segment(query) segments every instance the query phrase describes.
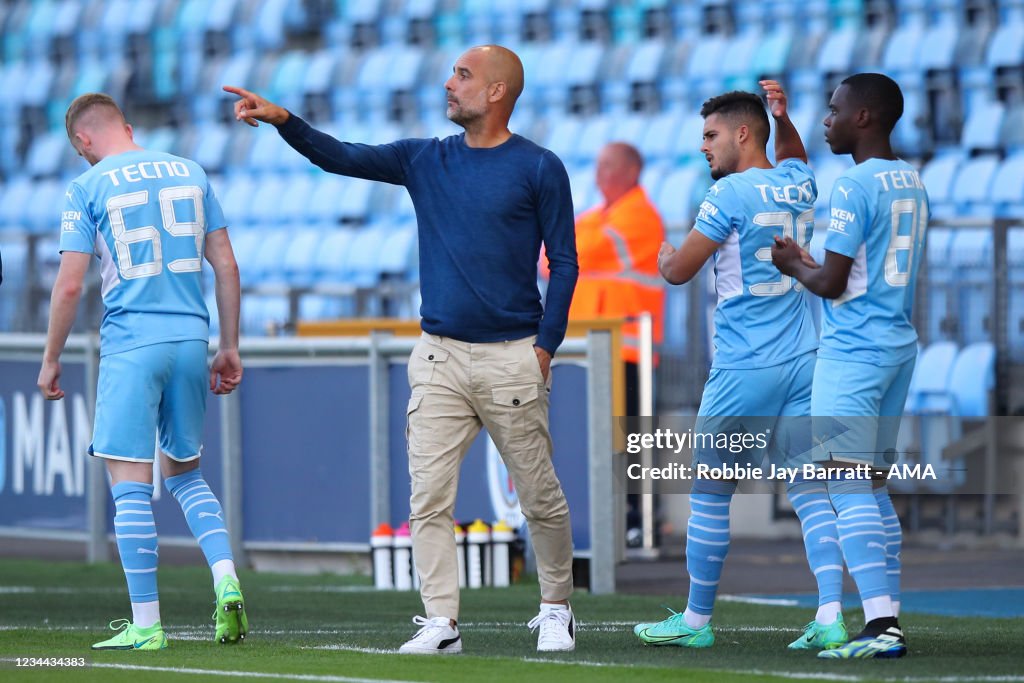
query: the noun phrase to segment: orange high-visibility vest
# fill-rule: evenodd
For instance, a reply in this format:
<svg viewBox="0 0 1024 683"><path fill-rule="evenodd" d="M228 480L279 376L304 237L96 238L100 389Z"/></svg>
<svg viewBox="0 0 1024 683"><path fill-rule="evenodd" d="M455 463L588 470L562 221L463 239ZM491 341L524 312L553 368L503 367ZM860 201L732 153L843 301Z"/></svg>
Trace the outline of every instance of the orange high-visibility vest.
<svg viewBox="0 0 1024 683"><path fill-rule="evenodd" d="M596 207L580 215L576 222L576 239L580 273L569 314L570 319L580 319L632 317L648 311L652 316L654 344L660 344L663 338L664 296L663 281L657 268L657 254L666 235L661 217L640 186L632 189L610 206ZM639 362L638 323L630 322L623 326L623 359L628 362Z"/></svg>

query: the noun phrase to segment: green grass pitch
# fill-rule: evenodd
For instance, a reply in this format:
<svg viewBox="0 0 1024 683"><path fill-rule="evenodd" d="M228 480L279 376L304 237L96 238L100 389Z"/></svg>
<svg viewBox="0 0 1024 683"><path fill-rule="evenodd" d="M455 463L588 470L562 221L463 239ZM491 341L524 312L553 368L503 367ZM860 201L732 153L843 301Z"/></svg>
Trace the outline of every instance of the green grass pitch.
<svg viewBox="0 0 1024 683"><path fill-rule="evenodd" d="M579 626L576 652L542 655L535 651L535 638L524 626L537 610L537 585L463 592L462 623L465 654L451 657L400 657L393 651L416 630L410 619L422 610L417 594L372 591L365 578L244 573L242 579L252 628L245 644L225 647L212 642L212 585L205 567L163 567L159 575L163 623L171 645L161 652L90 652L89 645L108 636L107 621L131 616L122 574L118 565L1 560L0 571L0 681L208 681L244 678L251 680L500 682L709 681L827 680L838 681L1024 681L1020 648L1024 642L1024 620L944 617L908 614L901 619L908 634L910 655L899 661L820 661L809 652L787 652L786 645L811 616L806 610L729 602L720 602L715 614L716 646L707 650L644 647L632 636L632 623L660 619L666 603L680 610L686 600L680 596L593 596L581 592L572 599ZM12 659L20 657L86 657L92 666L84 668L16 668ZM852 631L860 628L859 614L846 614Z"/></svg>

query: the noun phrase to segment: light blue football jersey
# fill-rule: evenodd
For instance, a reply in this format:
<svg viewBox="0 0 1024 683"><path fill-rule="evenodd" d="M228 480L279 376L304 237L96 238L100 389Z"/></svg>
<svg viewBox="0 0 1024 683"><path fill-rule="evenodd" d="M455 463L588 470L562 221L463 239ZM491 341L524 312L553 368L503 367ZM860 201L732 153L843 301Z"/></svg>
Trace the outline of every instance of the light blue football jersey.
<svg viewBox="0 0 1024 683"><path fill-rule="evenodd" d="M806 249L812 236L814 220L813 207L818 192L811 168L798 159L786 159L773 169L750 169L724 177L712 186L699 209L695 229L722 246L715 253L715 279L718 301L714 316L715 330L713 367L727 369L763 368L789 361L817 348L817 336L807 296L799 282L779 272L770 260L774 235L791 237Z"/></svg>
<svg viewBox="0 0 1024 683"><path fill-rule="evenodd" d="M102 293L105 311L101 327L101 354L106 355L160 342L209 339L209 314L202 295L201 271L206 233L225 227L224 216L204 171L195 162L168 154L141 150L107 157L70 183L66 193L61 225L60 251L94 253L101 259Z"/></svg>
<svg viewBox="0 0 1024 683"><path fill-rule="evenodd" d="M870 159L846 171L836 180L830 200L830 223L825 242L825 249L854 259L846 291L837 300L825 301L819 357L891 366L903 363L916 355L917 334L911 320L916 277L923 248L929 213L928 196L916 170L903 160Z"/></svg>

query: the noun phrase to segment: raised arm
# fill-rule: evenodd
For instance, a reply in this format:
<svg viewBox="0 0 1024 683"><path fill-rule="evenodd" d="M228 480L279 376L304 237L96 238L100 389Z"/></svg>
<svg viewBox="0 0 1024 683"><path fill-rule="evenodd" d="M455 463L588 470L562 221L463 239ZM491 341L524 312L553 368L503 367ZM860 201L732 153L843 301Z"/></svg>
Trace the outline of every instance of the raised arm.
<svg viewBox="0 0 1024 683"><path fill-rule="evenodd" d="M255 127L261 122L272 124L287 143L317 166L330 173L396 184L404 184L408 145L409 141L382 145L371 145L343 142L312 127L298 116L254 93L236 86L225 85L222 89L239 97L234 104L235 119Z"/></svg>
<svg viewBox="0 0 1024 683"><path fill-rule="evenodd" d="M788 104L786 95L780 84L773 80L764 80L759 82L765 92L771 113L776 123L775 140L775 148L776 164L784 159L795 158L807 163L807 154L799 134L788 115Z"/></svg>

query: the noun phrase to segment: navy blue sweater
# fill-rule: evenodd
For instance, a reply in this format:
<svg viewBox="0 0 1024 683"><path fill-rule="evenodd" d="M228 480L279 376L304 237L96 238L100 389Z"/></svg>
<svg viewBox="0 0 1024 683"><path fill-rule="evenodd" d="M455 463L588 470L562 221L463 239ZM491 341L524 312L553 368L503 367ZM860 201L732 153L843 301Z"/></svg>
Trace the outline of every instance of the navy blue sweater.
<svg viewBox="0 0 1024 683"><path fill-rule="evenodd" d="M383 145L344 143L314 129L293 114L278 130L286 142L321 168L332 173L404 185L412 198L418 220L422 327L428 333L474 343L514 340L537 333L537 344L553 355L565 336L569 308L578 273L573 210L568 176L561 161L551 152L518 135L493 148L467 147L462 134L439 139L406 139ZM546 306L542 306L537 283L537 262L542 241L551 265Z"/></svg>

